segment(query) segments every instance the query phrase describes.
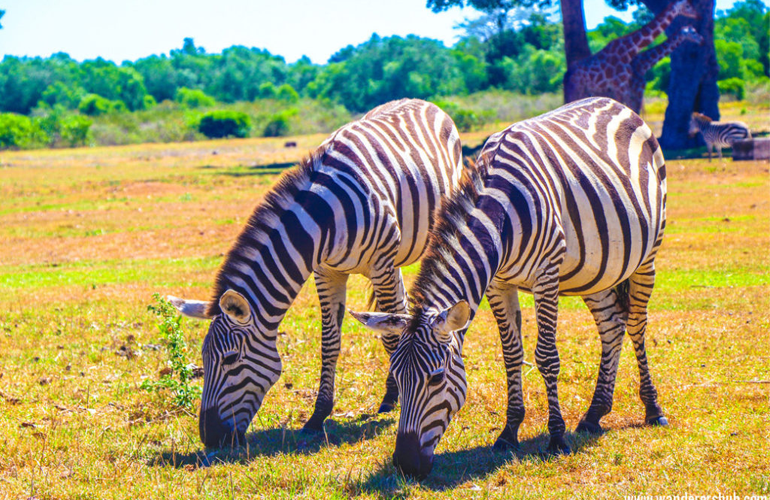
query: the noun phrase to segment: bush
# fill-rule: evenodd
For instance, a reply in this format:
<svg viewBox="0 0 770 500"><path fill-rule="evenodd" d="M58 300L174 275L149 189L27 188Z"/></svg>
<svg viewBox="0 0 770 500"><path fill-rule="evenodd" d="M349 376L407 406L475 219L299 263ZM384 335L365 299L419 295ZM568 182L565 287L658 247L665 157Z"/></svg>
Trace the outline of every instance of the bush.
<svg viewBox="0 0 770 500"><path fill-rule="evenodd" d="M128 110L124 102L119 100L109 100L97 94L87 94L80 102L78 108L81 113L90 116L98 116L109 113L116 112L124 112Z"/></svg>
<svg viewBox="0 0 770 500"><path fill-rule="evenodd" d="M60 133L62 142L71 147L82 146L86 144L90 137L90 128L93 122L89 118L78 115L73 115L61 120Z"/></svg>
<svg viewBox="0 0 770 500"><path fill-rule="evenodd" d="M265 82L259 86L258 91L258 97L262 99L275 99L277 95L277 90L275 86L272 82Z"/></svg>
<svg viewBox="0 0 770 500"><path fill-rule="evenodd" d="M277 88L277 93L276 97L280 100L292 103L296 103L299 99L299 95L296 91L290 84L284 84Z"/></svg>
<svg viewBox="0 0 770 500"><path fill-rule="evenodd" d="M221 110L207 113L202 117L197 130L209 138L220 138L233 136L234 137L243 138L247 137L251 127L251 121L248 115L242 112Z"/></svg>
<svg viewBox="0 0 770 500"><path fill-rule="evenodd" d="M32 120L25 116L12 113L0 113L0 148L23 148L29 146L33 132L33 127Z"/></svg>
<svg viewBox="0 0 770 500"><path fill-rule="evenodd" d="M184 87L180 87L176 92L175 96L175 100L187 108L194 108L214 106L216 104L216 100L212 97L206 94L203 90L197 89L192 89Z"/></svg>
<svg viewBox="0 0 770 500"><path fill-rule="evenodd" d="M289 108L291 109L284 110L272 115L262 134L265 137L280 137L289 135L290 125L289 121L294 116L298 114L298 110L294 108Z"/></svg>
<svg viewBox="0 0 770 500"><path fill-rule="evenodd" d="M730 79L721 80L717 82L718 87L721 94L733 96L737 100L743 100L745 95L745 82L738 78L728 78Z"/></svg>
<svg viewBox="0 0 770 500"><path fill-rule="evenodd" d="M456 103L445 101L436 101L434 103L448 114L453 120L459 131L468 132L479 126L481 123L479 116L472 110L462 108Z"/></svg>

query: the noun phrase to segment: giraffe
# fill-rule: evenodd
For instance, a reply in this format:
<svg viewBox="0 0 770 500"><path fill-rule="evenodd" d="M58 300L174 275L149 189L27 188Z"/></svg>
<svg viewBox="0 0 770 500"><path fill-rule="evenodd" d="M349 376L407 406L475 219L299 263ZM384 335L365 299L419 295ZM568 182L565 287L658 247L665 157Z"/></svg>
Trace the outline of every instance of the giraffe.
<svg viewBox="0 0 770 500"><path fill-rule="evenodd" d="M632 79L631 62L641 50L653 42L671 23L679 15L694 18L698 16L694 8L690 5L689 0L677 0L671 3L650 22L638 30L612 41L599 52L579 62L567 71L564 78L564 89L565 103L593 96L606 96L623 103L624 94Z"/></svg>
<svg viewBox="0 0 770 500"><path fill-rule="evenodd" d="M699 44L703 43L703 37L691 26L684 26L675 38L666 40L665 42L655 47L649 49L637 55L631 62L632 76L630 83L624 90L622 102L627 105L637 113L640 113L643 103L643 97L646 84L645 74L659 61L675 50L678 46L687 41Z"/></svg>

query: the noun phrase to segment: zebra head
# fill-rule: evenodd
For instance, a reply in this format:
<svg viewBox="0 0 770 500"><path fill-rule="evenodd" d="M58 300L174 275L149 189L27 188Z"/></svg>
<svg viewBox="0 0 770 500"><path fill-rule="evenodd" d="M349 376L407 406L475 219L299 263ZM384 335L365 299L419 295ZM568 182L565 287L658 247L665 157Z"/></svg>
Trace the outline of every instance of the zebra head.
<svg viewBox="0 0 770 500"><path fill-rule="evenodd" d="M214 447L242 442L245 432L261 405L266 393L278 380L282 367L276 344L276 337L260 331L254 319L250 305L244 296L233 290L227 290L218 301L221 313L210 316L208 303L169 297L169 301L183 314L190 317L212 320L203 343L202 352L204 372L204 381L199 420L200 437L205 446Z"/></svg>
<svg viewBox="0 0 770 500"><path fill-rule="evenodd" d="M688 132L691 139L701 132L702 128L712 122L711 118L707 117L707 116L697 112L693 112L689 124L689 128Z"/></svg>
<svg viewBox="0 0 770 500"><path fill-rule="evenodd" d="M390 368L398 385L401 402L401 411L393 460L394 465L407 475L419 478L425 477L432 469L434 450L453 416L464 405L467 388L464 364L462 360L462 333L470 319L471 311L467 302L461 301L455 305L442 311L432 310L419 310L412 316L382 313L350 313L365 325L374 330L391 334L402 332L398 345L392 354Z"/></svg>

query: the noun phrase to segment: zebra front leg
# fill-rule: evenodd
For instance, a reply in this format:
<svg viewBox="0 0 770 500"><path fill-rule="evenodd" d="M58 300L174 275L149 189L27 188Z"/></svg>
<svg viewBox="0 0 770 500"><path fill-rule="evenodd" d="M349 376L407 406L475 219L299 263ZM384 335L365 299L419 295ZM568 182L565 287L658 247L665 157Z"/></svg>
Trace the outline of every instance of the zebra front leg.
<svg viewBox="0 0 770 500"><path fill-rule="evenodd" d="M348 275L329 271L315 271L315 280L322 313L322 364L320 382L314 413L304 426L304 430L311 431L321 431L325 420L332 412L334 402L336 366L341 346L341 327L345 309L346 287Z"/></svg>
<svg viewBox="0 0 770 500"><path fill-rule="evenodd" d="M601 360L594 394L589 409L581 419L575 432L601 433L600 419L611 411L613 404L613 398L618 366L622 349L622 344L625 331L628 312L621 304L619 293L625 296L626 292L619 292L613 289L582 297L593 316L597 326L602 346Z"/></svg>
<svg viewBox="0 0 770 500"><path fill-rule="evenodd" d="M383 270L372 273L371 281L376 299L378 311L399 314L407 314L407 297L400 268L396 270L390 262ZM398 387L392 374L389 369L386 381L386 392L378 409L378 413L385 413L393 410L398 402ZM400 335L395 334L382 333L382 344L390 357L398 344Z"/></svg>
<svg viewBox="0 0 770 500"><path fill-rule="evenodd" d="M535 299L536 318L538 326L538 339L535 354L536 363L545 383L549 408L549 416L548 425L550 436L548 451L557 454L571 452L564 439L565 425L560 409L558 396L557 381L560 369L560 362L556 342L556 331L558 311L558 288L559 282L558 269L555 265L541 270L532 291Z"/></svg>
<svg viewBox="0 0 770 500"><path fill-rule="evenodd" d="M502 283L494 282L487 290L487 298L498 325L507 377L508 400L506 425L494 444L494 448L498 450L505 450L511 448L518 448L518 430L525 416L525 409L523 401L521 368L524 360L524 354L521 336L521 313L518 297L518 289L513 286L507 286Z"/></svg>
<svg viewBox="0 0 770 500"><path fill-rule="evenodd" d="M629 298L630 307L627 330L634 347L640 374L640 398L645 406L645 423L649 425L658 425L667 426L668 422L658 402L657 392L650 375L646 353L645 338L647 323L647 305L654 286L655 276L655 267L651 264L638 270L630 277Z"/></svg>

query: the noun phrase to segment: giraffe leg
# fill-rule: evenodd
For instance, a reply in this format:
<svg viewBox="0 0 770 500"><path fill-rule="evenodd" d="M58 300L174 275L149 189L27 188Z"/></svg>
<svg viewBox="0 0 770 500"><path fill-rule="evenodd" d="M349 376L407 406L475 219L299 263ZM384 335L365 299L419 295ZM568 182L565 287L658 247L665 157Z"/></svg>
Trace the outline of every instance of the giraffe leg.
<svg viewBox="0 0 770 500"><path fill-rule="evenodd" d="M557 381L560 369L560 362L556 342L556 331L558 311L558 291L559 279L557 266L550 266L539 271L533 291L538 329L538 339L535 354L536 363L545 383L549 408L549 418L548 425L550 436L548 451L554 453L569 453L570 451L564 438L565 424L561 413L558 396Z"/></svg>
<svg viewBox="0 0 770 500"><path fill-rule="evenodd" d="M506 370L508 391L508 401L506 425L494 444L494 449L503 450L513 447L518 449L518 430L525 416L525 410L523 402L521 369L524 359L524 354L521 336L521 312L518 299L518 288L500 283L494 282L487 290L487 297L493 313L498 324Z"/></svg>
<svg viewBox="0 0 770 500"><path fill-rule="evenodd" d="M596 386L592 400L588 410L582 418L576 429L577 432L601 433L600 419L611 411L613 404L613 397L618 367L627 320L627 311L621 306L618 295L615 290L611 289L584 297L584 301L594 317L599 333L602 345L602 353Z"/></svg>
<svg viewBox="0 0 770 500"><path fill-rule="evenodd" d="M389 313L402 314L407 313L407 297L400 269L395 269L390 261L382 271L372 273L371 279L377 304L378 310ZM377 413L385 413L394 409L398 400L398 387L392 374L389 369L386 381L386 391ZM400 334L383 334L382 342L389 357L398 345Z"/></svg>
<svg viewBox="0 0 770 500"><path fill-rule="evenodd" d="M640 398L645 406L645 423L649 425L669 425L659 404L657 392L650 375L646 353L645 338L647 323L647 305L654 286L655 276L654 266L651 262L648 266L640 268L630 277L629 298L630 308L627 329L629 337L633 344L640 375Z"/></svg>
<svg viewBox="0 0 770 500"><path fill-rule="evenodd" d="M311 431L322 431L324 420L331 414L334 403L336 365L339 356L341 345L341 334L340 329L345 310L346 286L348 275L322 270L315 272L315 281L321 306L322 318L322 364L319 388L314 413L304 426L304 430Z"/></svg>

